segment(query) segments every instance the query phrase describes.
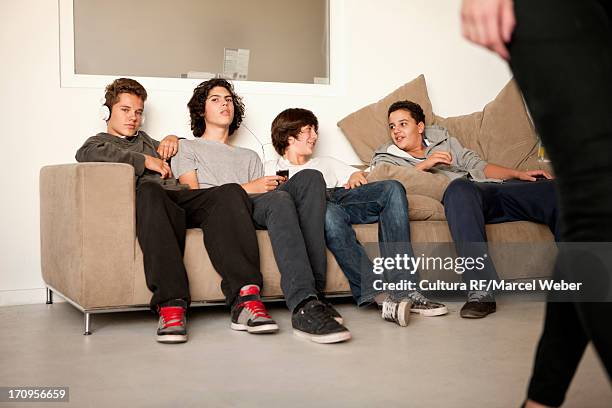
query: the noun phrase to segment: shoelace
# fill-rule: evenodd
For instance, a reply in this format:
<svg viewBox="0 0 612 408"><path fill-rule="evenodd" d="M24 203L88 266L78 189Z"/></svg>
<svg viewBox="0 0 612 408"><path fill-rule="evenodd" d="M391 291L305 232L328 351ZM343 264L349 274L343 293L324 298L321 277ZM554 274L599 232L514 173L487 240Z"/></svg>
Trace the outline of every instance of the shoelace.
<svg viewBox="0 0 612 408"><path fill-rule="evenodd" d="M258 300L252 300L243 303L244 307L245 308L252 314L256 317L268 318L271 319L271 317L267 312L262 302Z"/></svg>
<svg viewBox="0 0 612 408"><path fill-rule="evenodd" d="M413 291L415 292L411 292L407 297L412 301L413 305L425 305L430 302L429 301L426 297L419 292L417 291Z"/></svg>
<svg viewBox="0 0 612 408"><path fill-rule="evenodd" d="M395 320L396 315L397 305L395 302L388 301L384 301L382 305L382 318L386 320Z"/></svg>
<svg viewBox="0 0 612 408"><path fill-rule="evenodd" d="M167 307L161 307L159 313L162 318L163 322L163 327L165 328L175 326L179 326L183 324L182 322L184 314L184 309L181 307L175 307L169 306Z"/></svg>
<svg viewBox="0 0 612 408"><path fill-rule="evenodd" d="M489 296L489 293L485 292L470 292L468 295L468 301L471 302L481 302L487 300Z"/></svg>
<svg viewBox="0 0 612 408"><path fill-rule="evenodd" d="M308 311L309 319L308 319L311 323L315 323L315 329L320 330L327 326L331 328L335 327L339 325L326 311L326 307L322 302L318 302L310 307ZM301 313L306 313L306 310L302 309Z"/></svg>

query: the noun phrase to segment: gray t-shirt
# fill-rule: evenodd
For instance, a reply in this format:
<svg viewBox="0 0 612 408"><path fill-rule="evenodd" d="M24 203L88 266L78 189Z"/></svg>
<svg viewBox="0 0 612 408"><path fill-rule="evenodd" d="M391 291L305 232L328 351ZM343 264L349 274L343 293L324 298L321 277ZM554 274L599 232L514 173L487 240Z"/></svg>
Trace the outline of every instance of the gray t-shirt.
<svg viewBox="0 0 612 408"><path fill-rule="evenodd" d="M173 157L171 165L174 176L178 178L185 173L195 170L200 188L208 188L230 183L243 184L263 176L264 172L261 160L255 152L249 149L229 145L219 142L197 138L190 140L184 139L179 141L178 153Z"/></svg>

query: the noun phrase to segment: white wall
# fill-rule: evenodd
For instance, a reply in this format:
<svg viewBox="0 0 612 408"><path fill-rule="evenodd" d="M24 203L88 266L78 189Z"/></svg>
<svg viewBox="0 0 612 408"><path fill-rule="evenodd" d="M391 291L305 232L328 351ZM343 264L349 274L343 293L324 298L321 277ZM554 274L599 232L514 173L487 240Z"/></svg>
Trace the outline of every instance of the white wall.
<svg viewBox="0 0 612 408"><path fill-rule="evenodd" d="M0 99L3 196L0 207L0 305L44 302L43 282L40 276L38 177L41 166L74 161L74 154L85 138L104 128L97 116L102 89L59 88L58 2L50 0L0 0ZM299 106L311 109L319 116L322 137L316 153L332 155L351 163L359 162L349 144L336 126L337 121L355 109L376 100L421 73L425 73L435 113L446 116L468 113L478 110L496 95L511 76L505 64L494 56L467 43L460 36L459 14L460 0L346 0L345 15L346 41L346 94L333 97L260 95L243 95L248 109L245 124L261 138L268 140L269 125L276 114L285 108ZM152 91L147 104L147 132L158 137L171 132L189 137L188 118L185 105L190 95L182 92ZM235 139L236 144L254 148L259 145L243 130Z"/></svg>

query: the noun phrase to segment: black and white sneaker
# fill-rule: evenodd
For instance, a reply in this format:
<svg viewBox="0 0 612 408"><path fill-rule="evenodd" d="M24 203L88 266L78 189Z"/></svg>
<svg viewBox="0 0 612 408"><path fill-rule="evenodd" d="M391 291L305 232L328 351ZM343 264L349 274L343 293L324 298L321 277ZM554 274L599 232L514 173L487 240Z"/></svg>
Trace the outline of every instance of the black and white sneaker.
<svg viewBox="0 0 612 408"><path fill-rule="evenodd" d="M397 324L402 327L407 326L409 321L410 315L411 303L408 299L394 300L389 296L385 298L380 306L382 307L381 316L384 320L396 323Z"/></svg>
<svg viewBox="0 0 612 408"><path fill-rule="evenodd" d="M432 301L427 298L418 291L413 291L407 295L407 298L412 304L410 311L413 313L418 313L424 316L428 317L444 315L448 313L448 309L444 304L437 302Z"/></svg>
<svg viewBox="0 0 612 408"><path fill-rule="evenodd" d="M332 317L335 320L340 324L343 324L343 319L341 315L325 297L320 296L319 298L321 302L325 305L327 311Z"/></svg>
<svg viewBox="0 0 612 408"><path fill-rule="evenodd" d="M292 325L294 329L294 334L300 337L306 338L314 342L324 344L342 342L350 339L351 335L348 329L336 321L329 313L325 304L317 299L314 299L309 301L301 307L299 307L292 317Z"/></svg>

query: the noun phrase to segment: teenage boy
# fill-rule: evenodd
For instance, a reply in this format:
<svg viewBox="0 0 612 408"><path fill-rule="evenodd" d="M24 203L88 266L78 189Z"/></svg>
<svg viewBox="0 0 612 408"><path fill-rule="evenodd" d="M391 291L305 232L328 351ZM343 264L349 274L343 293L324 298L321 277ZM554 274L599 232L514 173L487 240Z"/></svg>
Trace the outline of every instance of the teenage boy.
<svg viewBox="0 0 612 408"><path fill-rule="evenodd" d="M397 101L388 108L388 125L392 142L385 144L375 152L372 162L373 166L383 163L413 167L418 170L442 174L453 180L446 189L443 198L446 218L459 255L463 257L479 257L486 251L486 238L485 224L490 224L523 220L546 224L559 241L558 209L555 185L550 174L542 170L522 171L488 163L471 150L464 148L456 138L450 136L447 130L438 126L426 127L423 110L418 104L408 101ZM482 318L496 311L494 293L486 291L469 291L467 301L459 313L464 318ZM493 264L489 258L485 258L484 267L480 272L469 268L462 276L464 281L499 279Z"/></svg>
<svg viewBox="0 0 612 408"><path fill-rule="evenodd" d="M204 242L213 266L222 278L221 287L227 301L232 307L232 328L238 327L251 333L276 332L279 328L267 313L259 297L262 280L259 264L258 244L251 218L252 205L241 187L235 184L228 184L220 187L194 191L181 188L173 177L170 167L164 160L176 153L177 141L175 136L169 136L160 143L140 130L147 93L143 86L135 80L120 77L106 87L104 107L107 130L89 138L77 152L76 159L80 162L114 162L132 164L136 178L136 232L143 253L144 267L147 286L153 293L150 303L152 309L160 312L156 340L162 343L179 343L187 341L185 313L190 301L188 278L183 262L186 228L201 228L205 231Z"/></svg>
<svg viewBox="0 0 612 408"><path fill-rule="evenodd" d="M251 150L229 145L229 138L240 126L244 113L244 105L230 83L223 79L213 79L199 84L188 104L194 140L181 140L179 152L172 161L172 169L182 183L194 189L237 183L248 193L253 204L253 219L258 229L268 229L275 258L281 274L281 286L289 309L292 313L292 324L295 334L319 343L335 343L350 339L350 333L341 323L341 317L322 295L325 285L327 265L324 238L325 186L321 173L313 171L306 172L291 182L280 184L283 178L278 176L264 176L263 165L258 155Z"/></svg>
<svg viewBox="0 0 612 408"><path fill-rule="evenodd" d="M398 254L413 257L411 245L406 191L398 181L367 182L365 173L331 157L311 158L318 138L318 120L312 111L299 108L285 109L274 120L271 127L272 143L280 158L266 162L266 174L274 174L280 170L288 170L289 181L310 169L320 171L325 179L327 190L327 208L325 220L325 236L326 242L348 280L354 298L359 306L374 302L382 306L382 318L406 327L411 312L429 316L445 315L448 311L445 305L431 301L416 290L404 290L391 292L375 289L374 284L373 266L364 248L358 241L352 228L353 224L379 223L378 233L381 257L395 258ZM383 277L386 282L419 282L418 272L406 269L386 271Z"/></svg>

